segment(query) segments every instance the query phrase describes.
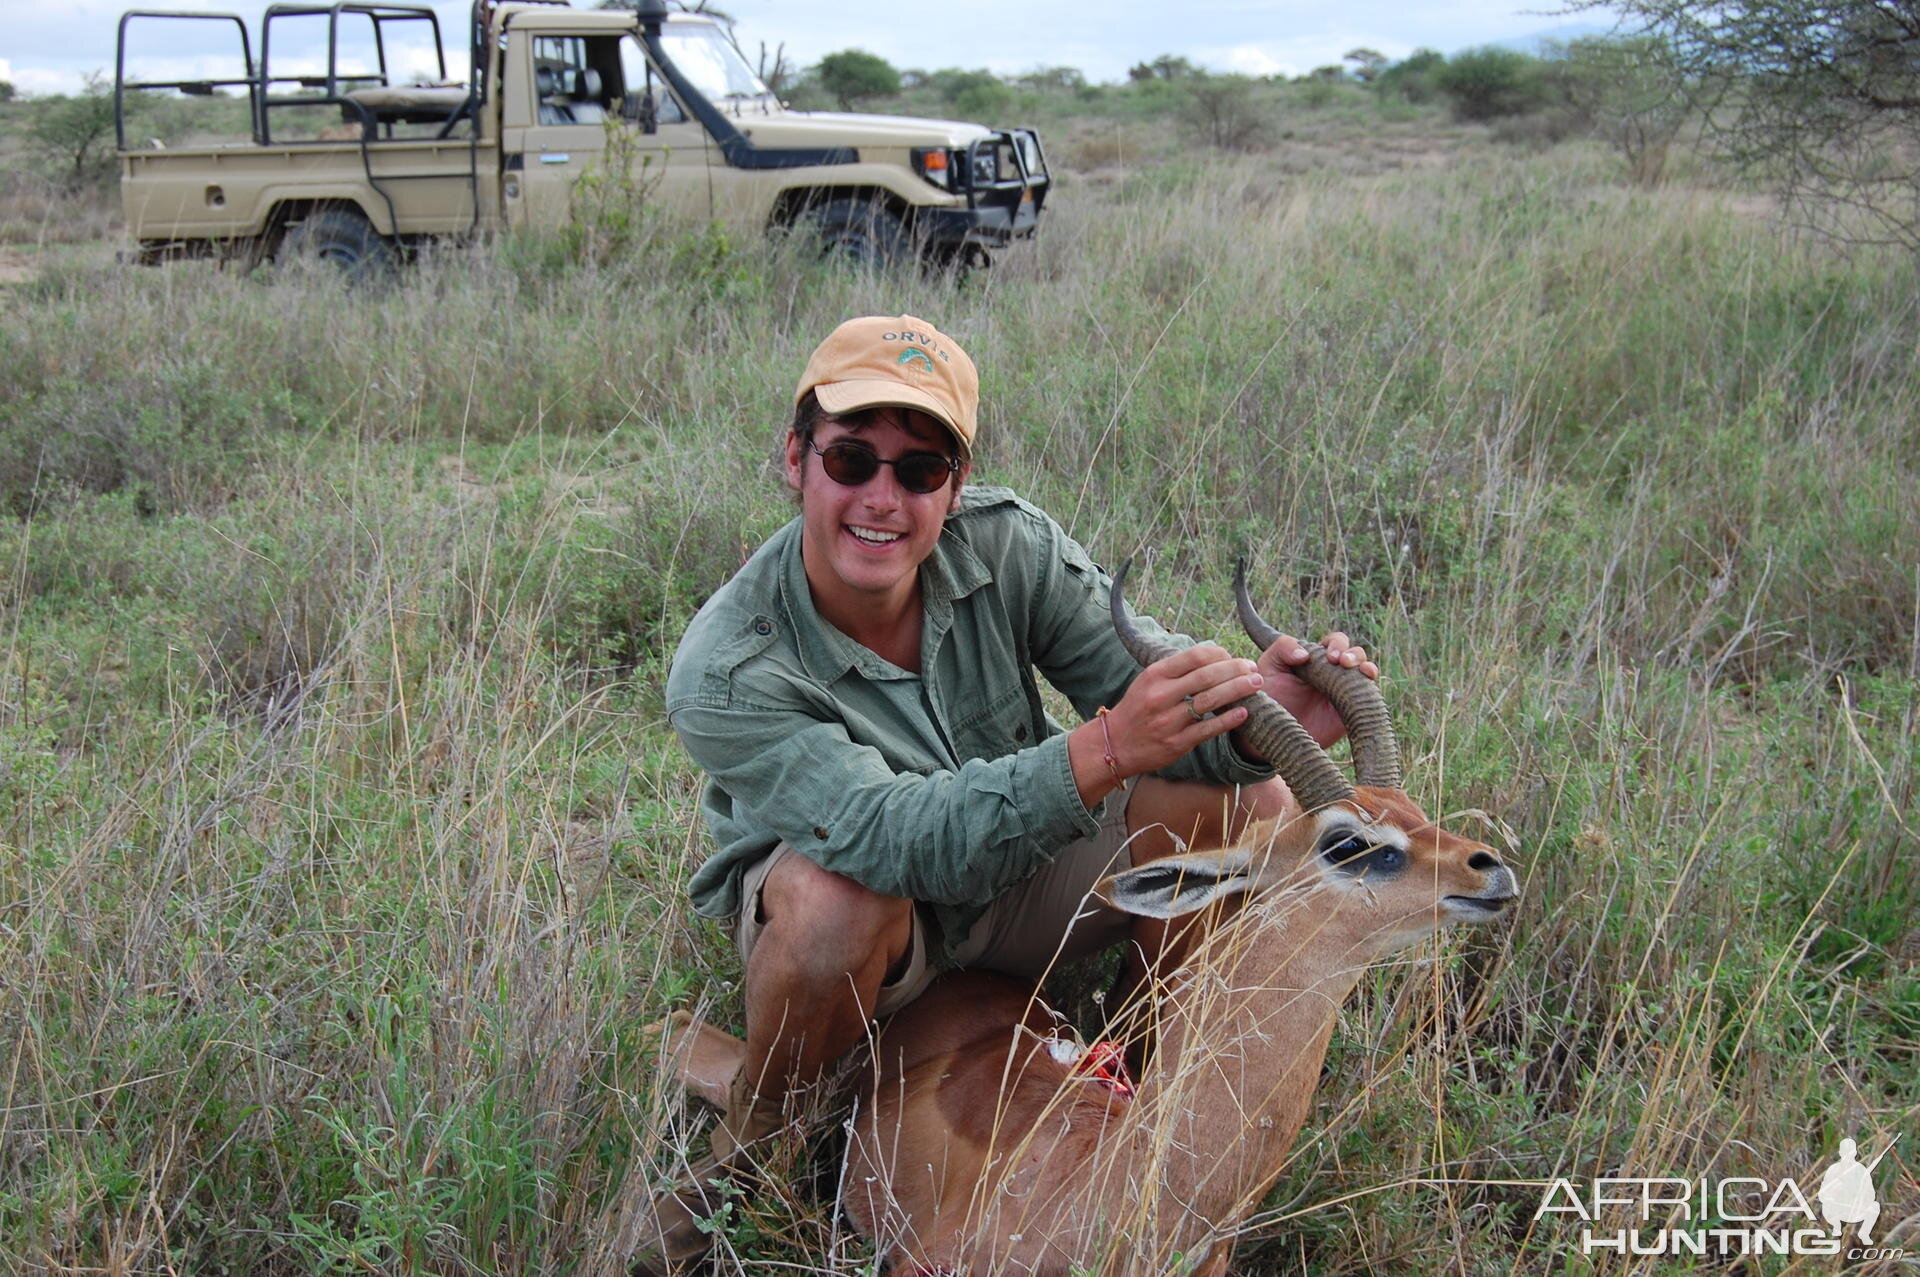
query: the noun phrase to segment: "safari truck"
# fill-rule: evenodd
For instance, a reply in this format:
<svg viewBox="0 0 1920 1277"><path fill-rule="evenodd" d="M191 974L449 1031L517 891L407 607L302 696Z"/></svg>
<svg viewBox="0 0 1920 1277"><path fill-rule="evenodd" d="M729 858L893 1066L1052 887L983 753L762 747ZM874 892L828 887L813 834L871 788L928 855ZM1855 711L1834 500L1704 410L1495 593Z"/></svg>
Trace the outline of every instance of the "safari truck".
<svg viewBox="0 0 1920 1277"><path fill-rule="evenodd" d="M1051 184L1037 133L940 120L788 110L764 85L714 18L643 0L638 10L574 10L564 0L476 1L471 14L469 78L450 82L438 15L423 3L272 3L260 23L257 60L244 19L225 13L130 11L120 20L114 102L124 213L143 262L198 255L253 262L309 253L359 278L382 274L429 242L565 224L581 177L619 162L640 197L690 218L757 230L787 227L860 260L882 264L920 254L938 261L984 261L989 250L1034 233ZM215 145L129 147L127 95L145 89L245 98L250 139ZM238 56L225 79L128 79L129 35L159 32L177 50L181 35L211 30L237 41Z"/></svg>

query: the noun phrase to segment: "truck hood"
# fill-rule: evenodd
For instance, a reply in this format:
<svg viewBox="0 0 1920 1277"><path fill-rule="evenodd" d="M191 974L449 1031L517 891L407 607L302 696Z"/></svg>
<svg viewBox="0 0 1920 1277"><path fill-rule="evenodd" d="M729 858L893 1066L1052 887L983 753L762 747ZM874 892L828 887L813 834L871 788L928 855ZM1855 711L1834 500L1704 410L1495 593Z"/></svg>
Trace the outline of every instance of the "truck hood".
<svg viewBox="0 0 1920 1277"><path fill-rule="evenodd" d="M866 114L784 111L763 116L749 112L733 118L736 125L758 147L882 146L893 147L936 146L963 146L991 134L993 130L968 122Z"/></svg>

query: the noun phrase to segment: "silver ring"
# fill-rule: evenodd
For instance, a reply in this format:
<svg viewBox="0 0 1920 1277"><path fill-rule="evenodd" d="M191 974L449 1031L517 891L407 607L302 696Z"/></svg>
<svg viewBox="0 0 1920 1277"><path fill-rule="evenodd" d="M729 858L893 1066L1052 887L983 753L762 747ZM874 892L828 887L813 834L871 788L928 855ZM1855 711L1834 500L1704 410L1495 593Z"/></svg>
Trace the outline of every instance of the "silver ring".
<svg viewBox="0 0 1920 1277"><path fill-rule="evenodd" d="M1188 712L1193 721L1198 722L1205 721L1207 716L1197 711L1194 702L1194 696L1190 694L1183 697Z"/></svg>

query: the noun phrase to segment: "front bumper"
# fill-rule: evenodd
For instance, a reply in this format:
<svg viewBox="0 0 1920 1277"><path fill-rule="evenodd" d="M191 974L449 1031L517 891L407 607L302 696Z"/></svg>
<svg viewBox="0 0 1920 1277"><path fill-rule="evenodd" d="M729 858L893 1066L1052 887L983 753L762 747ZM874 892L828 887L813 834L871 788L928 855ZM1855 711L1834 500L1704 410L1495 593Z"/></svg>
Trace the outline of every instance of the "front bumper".
<svg viewBox="0 0 1920 1277"><path fill-rule="evenodd" d="M1014 129L990 135L955 153L956 192L966 199L965 207L921 208L916 216L919 233L932 243L955 246L972 244L1000 248L1015 238L1033 236L1052 184L1037 133L1030 129Z"/></svg>

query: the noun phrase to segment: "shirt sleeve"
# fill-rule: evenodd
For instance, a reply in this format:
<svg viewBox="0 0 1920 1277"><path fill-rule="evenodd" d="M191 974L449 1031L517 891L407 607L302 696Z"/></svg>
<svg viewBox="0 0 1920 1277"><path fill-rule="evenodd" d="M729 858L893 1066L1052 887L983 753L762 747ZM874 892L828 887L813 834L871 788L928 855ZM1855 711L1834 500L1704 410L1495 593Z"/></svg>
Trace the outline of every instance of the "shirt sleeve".
<svg viewBox="0 0 1920 1277"><path fill-rule="evenodd" d="M1140 669L1114 633L1110 612L1111 580L1052 518L1036 513L1046 529L1038 541L1031 629L1035 666L1071 701L1083 719L1092 718L1101 706L1111 706L1123 696ZM1156 775L1232 786L1257 783L1275 775L1271 767L1244 757L1225 735L1211 739ZM1135 613L1134 618L1141 634L1179 648L1191 646L1195 639L1167 631L1151 618Z"/></svg>
<svg viewBox="0 0 1920 1277"><path fill-rule="evenodd" d="M799 708L733 702L719 707L694 701L670 708L670 720L691 757L734 801L738 822L775 834L812 861L883 894L946 905L983 904L1051 860L1058 847L1097 830L1073 783L1063 735L999 758L968 760L956 770L927 774L895 772L877 749L852 740L843 724Z"/></svg>

